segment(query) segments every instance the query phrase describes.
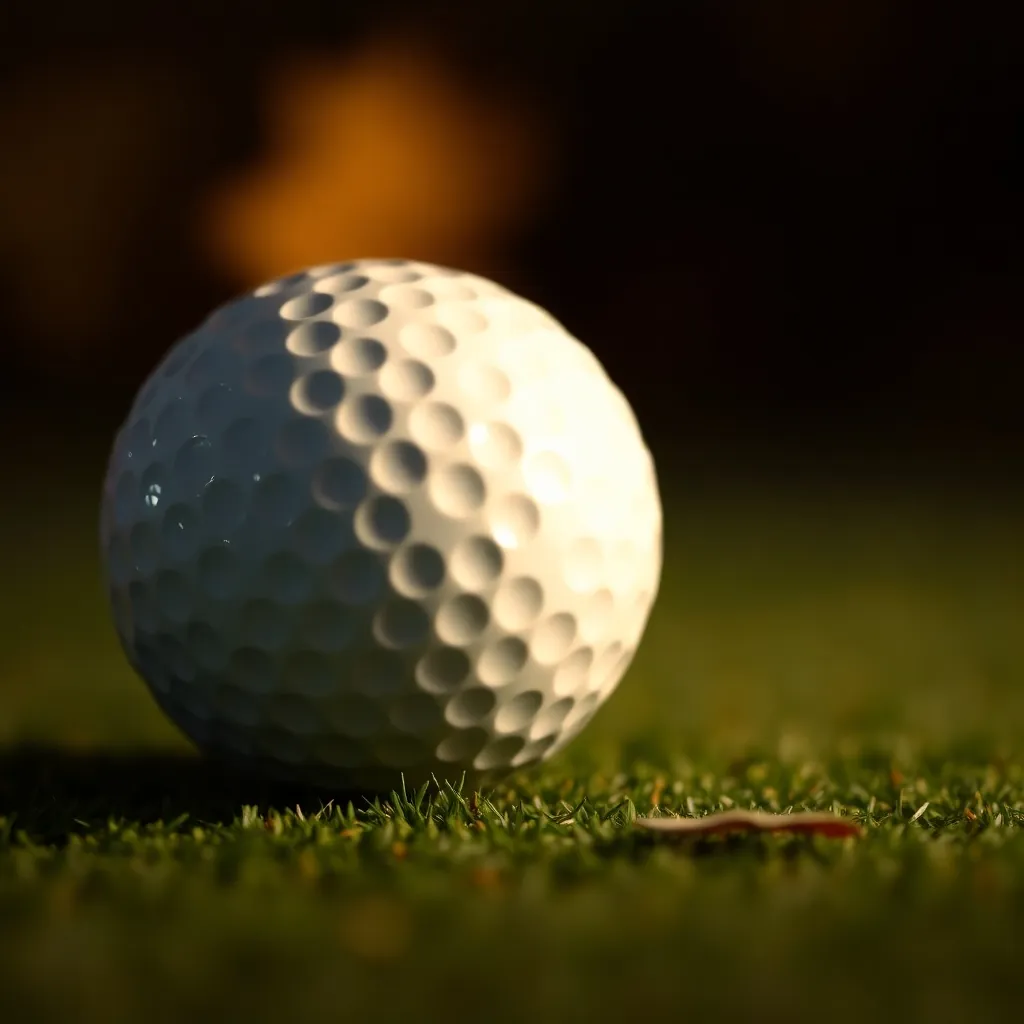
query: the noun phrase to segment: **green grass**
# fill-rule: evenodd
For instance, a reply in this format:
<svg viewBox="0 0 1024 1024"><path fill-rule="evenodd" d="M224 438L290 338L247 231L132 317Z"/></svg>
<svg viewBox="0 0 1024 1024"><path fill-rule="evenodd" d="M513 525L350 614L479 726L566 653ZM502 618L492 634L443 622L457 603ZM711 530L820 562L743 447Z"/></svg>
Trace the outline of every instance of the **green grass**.
<svg viewBox="0 0 1024 1024"><path fill-rule="evenodd" d="M1024 553L1020 502L939 488L727 486L696 482L669 503L666 583L642 651L620 689L581 738L554 762L483 795L457 789L397 794L378 802L270 787L202 765L162 717L118 655L98 583L91 518L75 516L54 487L54 521L3 511L8 609L0 653L0 1019L102 1021L417 1019L557 1020L710 1015L735 1020L1007 1020L1015 1014L1024 930ZM753 836L666 843L630 826L637 814L695 814L730 807L833 809L864 824L859 841Z"/></svg>

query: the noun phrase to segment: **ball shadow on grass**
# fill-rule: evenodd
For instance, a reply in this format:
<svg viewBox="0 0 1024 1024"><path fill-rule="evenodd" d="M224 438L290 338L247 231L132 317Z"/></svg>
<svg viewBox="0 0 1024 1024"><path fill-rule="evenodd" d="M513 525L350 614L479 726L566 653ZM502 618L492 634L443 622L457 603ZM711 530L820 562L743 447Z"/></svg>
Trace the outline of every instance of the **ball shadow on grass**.
<svg viewBox="0 0 1024 1024"><path fill-rule="evenodd" d="M123 752L77 752L46 746L25 746L0 752L0 818L9 818L14 832L23 831L36 842L59 842L70 833L80 833L114 820L143 825L184 819L181 826L231 822L247 806L257 806L262 811L300 807L308 815L332 804L344 806L351 800L357 809L375 797L368 792L327 790L269 779L214 759L185 753Z"/></svg>

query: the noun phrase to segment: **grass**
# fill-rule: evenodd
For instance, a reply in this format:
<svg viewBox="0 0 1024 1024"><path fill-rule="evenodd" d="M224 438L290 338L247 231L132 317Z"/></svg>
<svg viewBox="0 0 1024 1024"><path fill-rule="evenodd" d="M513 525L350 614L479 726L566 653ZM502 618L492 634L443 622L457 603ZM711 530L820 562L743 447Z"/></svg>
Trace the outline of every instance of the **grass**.
<svg viewBox="0 0 1024 1024"><path fill-rule="evenodd" d="M55 501L59 523L4 509L9 613L0 656L0 1003L14 1020L178 1021L185 1019L309 1020L483 1017L495 1021L714 1015L733 1020L1007 1020L1019 1000L1019 954L1024 938L1024 628L1020 501L945 487L738 485L695 480L669 507L666 584L644 646L623 686L580 739L555 761L483 795L451 786L377 801L271 787L198 762L124 666L108 625L93 554L93 522ZM861 840L749 836L669 843L630 827L637 814L697 814L730 807L833 809L865 826Z"/></svg>

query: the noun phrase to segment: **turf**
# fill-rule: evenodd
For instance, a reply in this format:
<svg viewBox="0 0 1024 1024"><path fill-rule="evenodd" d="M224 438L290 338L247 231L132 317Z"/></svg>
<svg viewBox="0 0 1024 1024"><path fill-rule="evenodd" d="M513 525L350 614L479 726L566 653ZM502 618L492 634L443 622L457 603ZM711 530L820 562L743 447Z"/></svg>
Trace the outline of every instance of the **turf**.
<svg viewBox="0 0 1024 1024"><path fill-rule="evenodd" d="M8 610L0 659L0 1012L2 1020L180 1021L184 1018L312 1021L468 1017L498 1021L713 1016L736 1020L1007 1020L1019 1001L1019 951L1024 940L1024 599L1020 501L941 485L726 484L722 479L679 488L668 504L665 584L645 645L619 691L579 740L554 762L483 795L452 786L378 800L269 787L199 762L160 715L117 651L99 587L91 516L72 515L54 487L52 523L11 506L3 511ZM636 815L697 814L728 807L832 809L865 826L859 840L755 836L668 843L631 827ZM84 481L60 480L72 493L87 493Z"/></svg>

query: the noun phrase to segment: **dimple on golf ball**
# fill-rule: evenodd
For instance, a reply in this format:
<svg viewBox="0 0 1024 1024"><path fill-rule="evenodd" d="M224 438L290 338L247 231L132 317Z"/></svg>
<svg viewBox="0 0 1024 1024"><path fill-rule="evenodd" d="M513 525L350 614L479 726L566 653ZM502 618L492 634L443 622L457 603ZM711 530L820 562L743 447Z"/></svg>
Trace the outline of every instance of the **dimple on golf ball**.
<svg viewBox="0 0 1024 1024"><path fill-rule="evenodd" d="M219 309L174 347L146 381L116 439L102 491L102 545L115 625L127 657L169 717L203 750L286 777L356 787L390 787L400 779L487 777L538 762L565 746L616 688L641 640L658 588L662 555L661 509L653 462L629 404L588 349L540 307L479 276L408 260L368 260L318 267L268 283Z"/></svg>

